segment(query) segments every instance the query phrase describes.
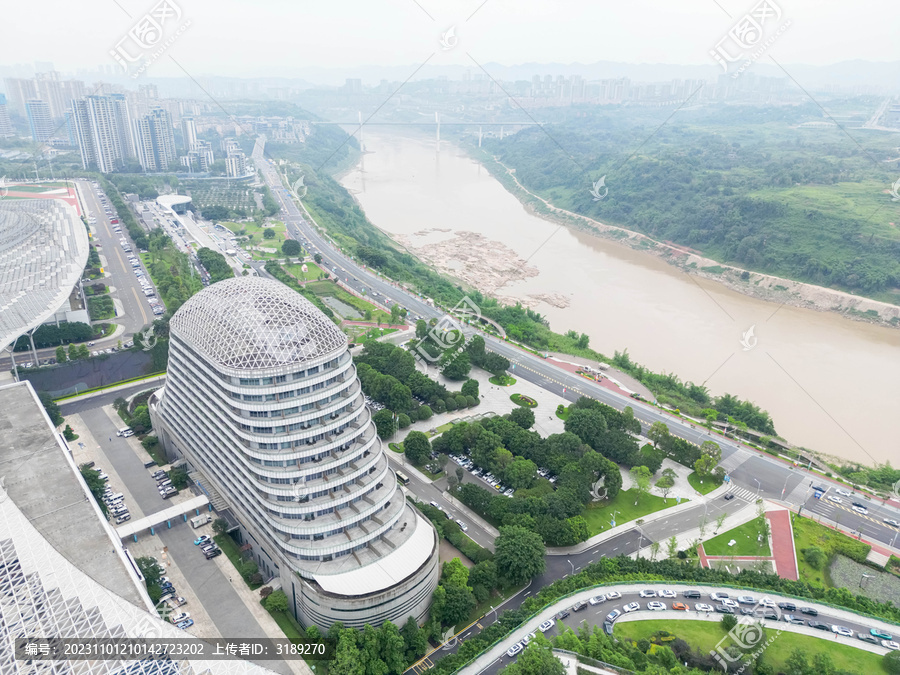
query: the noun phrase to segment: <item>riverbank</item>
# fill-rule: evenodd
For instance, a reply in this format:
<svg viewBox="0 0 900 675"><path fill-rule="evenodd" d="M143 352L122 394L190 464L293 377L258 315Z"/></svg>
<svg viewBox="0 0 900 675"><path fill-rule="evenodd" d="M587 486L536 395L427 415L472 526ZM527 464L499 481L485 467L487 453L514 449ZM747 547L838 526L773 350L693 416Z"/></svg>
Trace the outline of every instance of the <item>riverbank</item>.
<svg viewBox="0 0 900 675"><path fill-rule="evenodd" d="M472 158L481 163L523 206L531 214L551 222L614 241L633 249L654 255L692 275L718 282L731 290L761 300L795 307L840 314L844 318L887 327L900 328L900 306L832 289L734 267L703 256L698 252L669 242L657 241L643 234L617 226L609 225L558 207L524 187L515 176L515 171L484 151Z"/></svg>

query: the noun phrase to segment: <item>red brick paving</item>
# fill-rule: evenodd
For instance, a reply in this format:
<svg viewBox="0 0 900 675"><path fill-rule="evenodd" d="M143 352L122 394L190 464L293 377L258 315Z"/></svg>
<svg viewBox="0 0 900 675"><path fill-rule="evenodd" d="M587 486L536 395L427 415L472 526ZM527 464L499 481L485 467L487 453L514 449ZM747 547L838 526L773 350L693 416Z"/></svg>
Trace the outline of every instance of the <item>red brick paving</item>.
<svg viewBox="0 0 900 675"><path fill-rule="evenodd" d="M791 580L798 580L799 576L796 560L791 522L791 511L780 509L766 512L766 516L770 523L772 552L776 567L777 573L780 577Z"/></svg>

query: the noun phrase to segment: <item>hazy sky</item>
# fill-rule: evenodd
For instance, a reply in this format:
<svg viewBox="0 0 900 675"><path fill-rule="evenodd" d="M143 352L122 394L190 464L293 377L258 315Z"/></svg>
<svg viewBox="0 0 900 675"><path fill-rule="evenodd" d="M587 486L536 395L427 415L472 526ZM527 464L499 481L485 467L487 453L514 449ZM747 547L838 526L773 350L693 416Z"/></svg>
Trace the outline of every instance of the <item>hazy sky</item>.
<svg viewBox="0 0 900 675"><path fill-rule="evenodd" d="M191 23L168 50L193 75L301 75L304 67L348 67L360 65L419 65L432 55L431 64L471 64L466 51L480 63L496 62L508 65L532 62L587 63L604 61L715 65L708 53L742 15L754 7L754 0L474 0L442 2L435 0L169 0L177 2L183 14L177 24ZM151 0L32 0L7 3L0 26L0 66L49 60L62 72L114 62L108 52L155 3ZM891 61L900 59L900 13L895 2L884 0L775 0L783 13L778 25L790 19L791 25L770 50L783 63L827 64L852 59ZM154 76L169 76L182 74L165 55L152 66ZM453 49L442 50L438 38L453 25L458 42Z"/></svg>

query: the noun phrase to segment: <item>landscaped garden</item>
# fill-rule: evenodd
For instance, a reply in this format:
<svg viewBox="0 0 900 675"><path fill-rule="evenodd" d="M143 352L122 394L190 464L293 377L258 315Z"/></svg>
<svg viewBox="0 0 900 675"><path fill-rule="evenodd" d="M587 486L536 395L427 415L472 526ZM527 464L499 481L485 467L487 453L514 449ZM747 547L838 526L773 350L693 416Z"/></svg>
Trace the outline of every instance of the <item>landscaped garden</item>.
<svg viewBox="0 0 900 675"><path fill-rule="evenodd" d="M776 639L765 649L763 660L774 668L774 672L796 672L789 669L787 662L794 650L802 650L811 658L818 652L826 652L838 672L866 673L872 675L887 673L882 664L882 656L835 641L829 632L824 639L784 631L776 637L777 626L766 626L767 637ZM685 641L693 648L705 653L715 649L727 632L719 622L680 620L676 622L665 620L647 620L615 624L615 635L621 639L642 640L670 645L672 636Z"/></svg>
<svg viewBox="0 0 900 675"><path fill-rule="evenodd" d="M616 497L606 502L588 504L582 514L587 523L590 537L612 528L611 522L614 516L616 526L645 516L660 510L674 506L674 502L667 502L661 497L650 494L638 495L636 488L620 491Z"/></svg>
<svg viewBox="0 0 900 675"><path fill-rule="evenodd" d="M797 554L798 569L800 578L809 583L830 587L834 585L826 572L835 555L842 554L859 562L864 561L871 547L859 541L804 517L794 517L793 522L794 542Z"/></svg>
<svg viewBox="0 0 900 675"><path fill-rule="evenodd" d="M519 394L514 394L510 396L510 400L517 405L524 407L531 408L537 407L537 402L535 399Z"/></svg>
<svg viewBox="0 0 900 675"><path fill-rule="evenodd" d="M515 384L517 380L511 376L506 374L502 374L500 375L496 375L489 378L489 382L495 385L500 386L511 386Z"/></svg>
<svg viewBox="0 0 900 675"><path fill-rule="evenodd" d="M704 542L703 547L706 554L713 556L770 556L771 553L766 526L760 522L758 517L744 524L720 534ZM732 540L736 543L732 546L728 545Z"/></svg>
<svg viewBox="0 0 900 675"><path fill-rule="evenodd" d="M705 495L719 487L723 483L714 475L701 476L695 471L688 475L688 481L692 488L698 492Z"/></svg>
<svg viewBox="0 0 900 675"><path fill-rule="evenodd" d="M314 281L319 279L324 274L323 270L319 266L312 262L307 262L300 264L292 264L282 266L299 281ZM308 271L304 272L302 268L305 265Z"/></svg>

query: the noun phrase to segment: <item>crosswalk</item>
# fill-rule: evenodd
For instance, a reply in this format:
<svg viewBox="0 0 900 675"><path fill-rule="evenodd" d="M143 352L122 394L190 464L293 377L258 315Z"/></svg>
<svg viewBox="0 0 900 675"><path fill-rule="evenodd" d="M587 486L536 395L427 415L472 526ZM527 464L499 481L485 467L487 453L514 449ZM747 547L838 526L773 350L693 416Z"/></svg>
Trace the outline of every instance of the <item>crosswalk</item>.
<svg viewBox="0 0 900 675"><path fill-rule="evenodd" d="M720 465L728 475L734 471L751 458L747 453L738 450L733 452L721 461Z"/></svg>
<svg viewBox="0 0 900 675"><path fill-rule="evenodd" d="M758 497L755 491L740 487L732 484L732 485L728 492L735 495L736 497L752 503L756 501Z"/></svg>

